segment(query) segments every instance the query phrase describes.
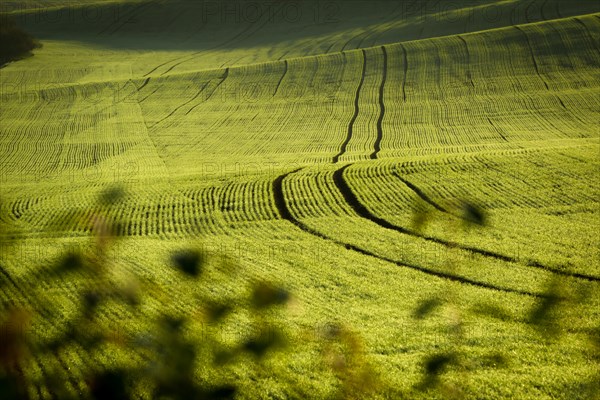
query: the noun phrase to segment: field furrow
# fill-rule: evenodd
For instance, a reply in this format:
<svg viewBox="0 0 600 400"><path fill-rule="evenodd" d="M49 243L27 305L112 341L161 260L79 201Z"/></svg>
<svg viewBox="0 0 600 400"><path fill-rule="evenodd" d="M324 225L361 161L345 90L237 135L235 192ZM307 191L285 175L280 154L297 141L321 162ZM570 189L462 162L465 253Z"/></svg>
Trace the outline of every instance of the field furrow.
<svg viewBox="0 0 600 400"><path fill-rule="evenodd" d="M366 66L367 60L365 51L364 50L361 52L363 61L362 63L361 76L355 95L354 100L354 112L350 121L348 125L347 134L346 138L342 144L339 153L334 156L332 160L333 163L337 163L339 161L339 157L343 155L346 151L348 144L352 138L352 133L355 121L358 116L359 112L359 106L360 92L363 85L366 72Z"/></svg>
<svg viewBox="0 0 600 400"><path fill-rule="evenodd" d="M400 262L384 256L381 256L373 252L347 242L336 239L323 233L296 219L287 207L283 186L283 180L290 174L297 171L293 171L276 178L273 184L273 191L277 208L282 218L291 223L303 231L319 238L330 241L345 248L356 252L360 254L375 258L403 267L413 269L433 276L487 289L536 297L541 295L528 291L498 286L457 275L424 267L414 264L408 264L404 262Z"/></svg>
<svg viewBox="0 0 600 400"><path fill-rule="evenodd" d="M581 398L597 367L588 336L598 328L600 278L600 130L600 5L584 0L437 1L333 1L272 2L161 0L24 0L4 0L0 12L43 44L29 56L0 65L0 329L10 309L27 309L31 336L41 344L16 373L26 377L30 399L92 398L93 372L128 367L159 374L161 360L171 349L161 345L163 318L191 317L180 331L182 340L202 340L189 374L199 386L243 381L235 398L413 398L458 395L467 398ZM250 331L281 312L286 347L268 354L269 360L240 356L223 366L210 362L214 332L225 349L251 350ZM282 289L291 307L257 308L257 282L271 282ZM137 399L156 397L152 382L131 385ZM235 310L216 321L212 306L231 301ZM447 354L449 360L442 374L422 374ZM85 343L99 332L108 341L90 350ZM341 328L324 342L323 327L333 323ZM418 389L434 375L441 385L424 392ZM351 352L341 370L333 352ZM380 378L367 380L366 366L373 366ZM194 251L200 256L198 278L192 268ZM536 323L548 304L548 324ZM547 341L550 327L559 324L558 335ZM424 319L417 315L430 304L436 306ZM61 337L86 338L58 346ZM366 383L374 383L372 392L361 392Z"/></svg>
<svg viewBox="0 0 600 400"><path fill-rule="evenodd" d="M383 133L382 122L385 114L384 95L385 84L387 75L387 54L386 50L384 46L381 47L383 54L383 72L381 84L379 91L379 103L380 109L378 118L377 123L377 137L374 144L374 151L370 154L370 159L377 159L377 155L381 149L381 142L383 137Z"/></svg>

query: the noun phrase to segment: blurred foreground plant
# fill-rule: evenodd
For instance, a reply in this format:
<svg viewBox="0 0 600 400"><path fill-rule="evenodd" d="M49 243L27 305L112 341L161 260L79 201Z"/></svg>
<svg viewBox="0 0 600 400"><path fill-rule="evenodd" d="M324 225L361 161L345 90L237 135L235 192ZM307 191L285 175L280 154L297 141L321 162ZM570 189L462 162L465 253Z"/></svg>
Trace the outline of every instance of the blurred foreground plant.
<svg viewBox="0 0 600 400"><path fill-rule="evenodd" d="M443 329L445 341L441 346L433 345L436 349L425 355L422 362L422 380L414 387L420 395L432 395L433 392L445 399L470 398L473 394L468 392L469 384L469 374L480 368L501 368L507 364L507 354L496 351L477 356L469 353L465 331L465 312L460 305L460 291L456 285L448 281L444 289L435 295L422 299L413 312L413 319L422 320L439 311L444 312L447 322ZM575 333L569 323L569 319L578 319L579 306L588 304L593 306L593 293L597 293L590 285L554 275L547 283L545 289L534 301L528 313L518 318L518 322L542 339L546 350L558 354L562 353L561 345L569 341L565 333ZM469 202L463 201L451 232L457 237L465 236L471 232L486 227L488 218L483 210L476 205ZM600 399L600 365L588 381L574 382L573 397L585 399ZM514 318L502 305L492 303L472 304L472 310L477 314L505 321ZM588 336L589 348L581 349L586 355L600 362L600 326L588 329L583 333ZM460 275L461 268L472 267L469 257L456 260L446 257L446 271L455 276ZM418 204L413 219L414 228L419 231L432 216ZM452 251L452 243L448 250Z"/></svg>
<svg viewBox="0 0 600 400"><path fill-rule="evenodd" d="M168 262L176 276L169 288L139 276L119 276L115 271L117 262L109 255L119 241L119 222L111 216L120 214L112 211L126 199L125 192L113 187L100 195L100 209L90 218L83 212L79 214L82 226L91 226L93 234L88 247L62 253L54 264L14 279L3 267L4 257L0 258L0 290L22 295L25 300L0 302L0 399L57 398L125 399L138 398L169 399L222 399L240 397L256 383L257 377L270 376L269 355L286 345L286 336L278 320L280 307L290 302L290 293L278 284L258 279L248 281L236 278L240 266L227 257L218 257L193 247L184 247L172 253ZM387 392L406 398L439 395L445 398L468 398L469 373L482 366L495 368L505 364L505 355L496 352L476 357L469 353L465 328L465 311L461 307L459 288L450 282L439 293L421 300L413 312L413 319L421 321L440 310L445 313L444 342L422 358L422 378L410 394L390 389L370 361L360 336L342 324L329 324L312 347L320 349L325 373L331 374L334 383L321 397L337 399L363 399ZM560 339L569 326L565 319L591 297L585 286L568 285L562 280L553 280L522 321L560 351ZM464 203L463 218L457 220L454 232L458 237L486 225L486 215L477 206ZM599 392L600 371L578 387L578 394L593 399ZM61 299L76 299L76 306L71 309L45 292L67 284L74 291ZM600 328L589 329L589 356L600 362ZM500 305L476 304L474 308L502 319L511 316ZM465 266L448 258L445 265L449 273L458 274ZM189 302L184 308L170 302L175 291ZM299 397L311 397L311 390L301 386L290 391ZM422 214L415 217L418 229L430 216ZM0 219L0 238L10 238L3 224ZM234 338L227 335L229 329L242 329ZM228 290L214 290L229 283ZM2 245L2 252L11 247ZM149 319L148 309L154 310Z"/></svg>
<svg viewBox="0 0 600 400"><path fill-rule="evenodd" d="M38 387L36 397L45 391L53 398L128 399L142 397L168 399L224 399L236 396L241 378L220 371L237 364L261 359L284 342L282 333L275 322L276 308L287 303L290 296L286 290L270 282L257 280L228 297L211 294L212 281L205 274L219 262L201 250L183 249L174 253L170 260L171 267L179 271L179 287L197 295L191 297L190 309L197 312L176 312L168 302L156 314L154 322L147 322L141 308L149 301L148 294L166 295L160 285L130 277L125 281L116 277L110 251L119 242L117 221L110 217L112 208L118 206L125 196L120 188L112 188L101 194L99 201L102 211L96 212L90 220L79 221L85 226L91 224L94 235L89 246L62 254L54 265L42 268L42 272L15 280L8 278L20 291L27 290L29 304L16 306L4 304L0 310L0 399L28 399ZM64 305L45 293L48 285L60 284L71 284L79 300L75 312L64 312ZM247 332L226 343L221 342L221 330L238 322L241 317L248 328ZM60 368L34 377L24 371L36 368L40 360L57 360ZM82 372L66 360L73 351L83 359ZM216 329L197 332L198 319ZM78 374L84 379L80 382L69 374ZM232 263L227 259L219 257L221 264ZM220 266L231 272L236 266ZM118 314L119 319L105 318ZM3 278L0 289L7 284ZM39 277L43 275L45 282L40 282Z"/></svg>
<svg viewBox="0 0 600 400"><path fill-rule="evenodd" d="M344 400L369 398L378 391L382 387L382 383L366 356L365 348L359 335L340 324L330 324L325 327L323 334L324 338L323 347L324 345L323 354L327 365L331 368L339 382L339 387L337 391L333 396L334 399Z"/></svg>
<svg viewBox="0 0 600 400"><path fill-rule="evenodd" d="M426 392L431 390L439 392L443 398L452 399L464 398L466 394L465 389L469 379L468 372L477 362L468 353L465 347L465 329L464 312L459 305L460 292L452 282L448 281L443 292L421 300L413 313L413 318L417 320L423 320L438 310L444 311L448 322L442 329L445 334L446 342L441 345L442 349L427 354L422 361L423 375L420 383L415 388L420 392ZM479 206L467 201L462 201L452 231L455 237L467 236L473 229L479 229L486 226L487 220L484 212ZM454 260L449 256L445 259L446 271L455 276L460 274L460 269L470 266L466 260ZM415 229L420 230L431 216L421 205L417 205L413 220ZM458 380L451 381L444 378L445 374L452 371L460 377ZM501 355L491 353L490 357L499 359L493 364L502 365Z"/></svg>

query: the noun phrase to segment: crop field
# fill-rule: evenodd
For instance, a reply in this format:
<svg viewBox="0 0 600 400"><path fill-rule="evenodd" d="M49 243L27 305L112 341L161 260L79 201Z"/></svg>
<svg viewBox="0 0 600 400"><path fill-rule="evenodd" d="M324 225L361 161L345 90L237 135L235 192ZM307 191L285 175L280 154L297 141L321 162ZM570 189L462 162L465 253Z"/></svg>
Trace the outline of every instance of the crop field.
<svg viewBox="0 0 600 400"><path fill-rule="evenodd" d="M600 398L600 3L586 0L334 1L49 0L1 1L0 14L12 18L43 45L32 56L0 67L0 341L9 339L11 309L27 309L27 336L34 341L50 340L66 332L91 286L136 288L142 299L135 312L112 300L98 309L92 325L121 338L90 350L80 342L32 353L18 366L26 399L100 398L88 376L99 369L140 366L154 355L149 350L129 351L121 344L143 341L142 332L152 332L162 315L190 316L184 335L200 342L191 380L207 386L236 381L236 399L394 399L398 398L559 399ZM258 281L274 282L290 294L288 305L259 317L242 310L220 323L212 323L196 300L244 297ZM286 344L256 359L245 354L223 368L209 367L207 336L227 347L246 339L260 318L273 319ZM51 269L65 253L91 252L106 268L103 276L76 272L57 280ZM189 247L209 258L201 283L185 278L172 266L172 255ZM342 363L326 346L330 326L346 345ZM150 383L134 383L132 398L187 398L153 396ZM3 364L11 350L4 345L0 350L0 398L4 392ZM123 194L118 202L97 200L113 190Z"/></svg>

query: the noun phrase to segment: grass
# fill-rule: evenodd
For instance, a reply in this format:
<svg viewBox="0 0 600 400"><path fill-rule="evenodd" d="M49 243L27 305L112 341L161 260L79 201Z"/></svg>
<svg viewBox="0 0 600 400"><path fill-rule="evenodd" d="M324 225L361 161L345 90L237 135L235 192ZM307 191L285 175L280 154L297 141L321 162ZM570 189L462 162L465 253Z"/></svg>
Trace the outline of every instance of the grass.
<svg viewBox="0 0 600 400"><path fill-rule="evenodd" d="M463 397L494 398L583 398L599 364L589 337L599 322L598 159L600 10L591 2L465 2L450 10L426 1L418 11L388 2L332 2L328 10L320 2L304 2L297 22L286 18L284 2L251 22L239 2L229 18L192 2L112 2L40 1L2 6L44 45L33 56L0 69L2 107L0 137L1 309L18 305L44 311L32 320L33 337L52 337L79 309L80 294L104 281L125 288L135 276L145 296L136 314L116 303L98 308L98 326L128 338L153 329L162 313L193 316L184 336L196 340L217 335L229 347L252 334L253 313L243 311L255 281L276 281L293 295L285 313L268 314L282 327L289 349L257 361L247 354L225 369L210 369L200 362L194 365L194 380L215 383L238 379L242 398ZM25 366L30 398L53 398L45 382L56 373L72 396L90 395L85 379L94 366L140 365L148 354L130 355L112 342L89 354L77 344L31 359ZM97 247L98 215L117 221L119 238L105 254L109 274L102 279L76 274L66 280L50 280L48 269L67 249ZM200 247L212 255L202 285L186 280L170 266L173 252ZM194 300L230 298L243 309L215 327ZM555 337L544 331L544 296L556 293L579 300L558 307L561 333ZM487 226L466 228L462 217L465 201L484 211ZM123 200L112 206L96 201L104 189L117 183L125 189ZM376 391L363 394L353 387L369 370ZM237 273L223 273L217 254L227 254ZM429 392L417 390L424 379L439 377L441 384ZM433 308L420 320L414 313L426 304Z"/></svg>

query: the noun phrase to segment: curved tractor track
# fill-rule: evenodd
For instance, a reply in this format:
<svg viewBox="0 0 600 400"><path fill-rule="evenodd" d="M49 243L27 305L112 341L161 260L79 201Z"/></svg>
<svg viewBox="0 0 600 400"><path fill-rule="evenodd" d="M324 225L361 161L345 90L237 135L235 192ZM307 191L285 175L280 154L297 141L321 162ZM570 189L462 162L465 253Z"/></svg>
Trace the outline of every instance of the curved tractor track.
<svg viewBox="0 0 600 400"><path fill-rule="evenodd" d="M418 271L436 277L491 290L522 295L539 298L545 297L544 294L498 286L491 284L470 279L462 276L450 274L434 270L415 264L410 264L379 255L370 251L357 246L331 237L310 227L294 217L287 205L284 194L283 187L283 182L288 176L301 170L303 168L299 168L278 176L273 182L272 186L275 205L281 218L291 223L303 231L312 235L331 242L335 244L364 255L402 267Z"/></svg>
<svg viewBox="0 0 600 400"><path fill-rule="evenodd" d="M347 136L345 140L341 145L339 153L334 156L332 160L333 163L337 163L339 161L339 157L343 155L346 151L347 146L351 139L353 134L353 127L359 113L359 98L362 87L364 82L366 71L366 63L367 59L365 50L363 48L362 52L363 60L361 78L355 94L354 105L354 113L348 125Z"/></svg>
<svg viewBox="0 0 600 400"><path fill-rule="evenodd" d="M173 116L176 112L185 106L191 103L195 100L203 93L207 86L211 83L213 79L211 79L206 82L192 98L184 102L172 110L169 114L150 126L151 129ZM197 107L204 102L208 101L212 96L218 88L227 78L229 74L229 68L226 68L223 75L218 79L220 79L208 96L190 108L189 107L188 111L184 114L187 115Z"/></svg>
<svg viewBox="0 0 600 400"><path fill-rule="evenodd" d="M379 101L380 111L379 116L377 122L377 136L376 140L374 144L374 152L370 155L370 159L377 159L379 153L381 149L381 143L383 136L383 129L382 124L385 113L384 96L384 91L387 75L388 58L386 50L384 46L381 46L383 54L383 75L381 83L379 90Z"/></svg>
<svg viewBox="0 0 600 400"><path fill-rule="evenodd" d="M376 138L373 146L373 150L369 157L371 159L377 159L381 148L381 142L383 138L383 121L385 113L384 95L384 91L387 78L388 60L387 52L385 46L380 46L383 56L382 80L379 86L379 113L376 125ZM339 151L332 159L332 163L337 163L340 157L346 153L347 147L352 138L354 125L359 114L360 110L359 102L360 98L360 94L365 80L366 72L367 56L366 52L363 48L361 51L363 60L362 67L361 78L355 94L354 103L354 113L348 125L346 138L340 147Z"/></svg>
<svg viewBox="0 0 600 400"><path fill-rule="evenodd" d="M416 186L402 177L397 171L394 171L394 175L405 185L415 193L420 198L424 201L432 206L439 211L445 213L452 214L440 205L435 202Z"/></svg>
<svg viewBox="0 0 600 400"><path fill-rule="evenodd" d="M394 224L373 214L357 197L347 183L344 177L344 171L354 164L348 164L334 172L333 177L334 183L343 196L347 204L361 217L369 220L384 228L446 246L450 248L455 248L498 260L511 263L519 264L520 262L514 257L492 251L466 245L422 234ZM542 264L536 261L532 261L524 265L534 268L540 269L554 274L591 281L600 282L600 277L577 273L559 270ZM398 176L404 183L420 197L440 211L453 215L429 199L422 191L412 184Z"/></svg>

